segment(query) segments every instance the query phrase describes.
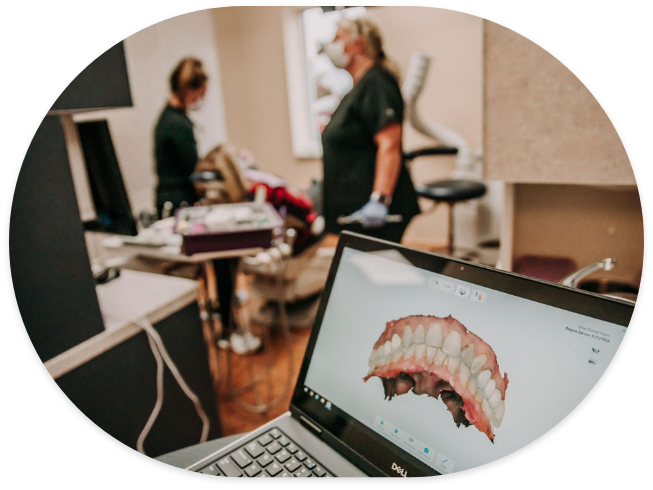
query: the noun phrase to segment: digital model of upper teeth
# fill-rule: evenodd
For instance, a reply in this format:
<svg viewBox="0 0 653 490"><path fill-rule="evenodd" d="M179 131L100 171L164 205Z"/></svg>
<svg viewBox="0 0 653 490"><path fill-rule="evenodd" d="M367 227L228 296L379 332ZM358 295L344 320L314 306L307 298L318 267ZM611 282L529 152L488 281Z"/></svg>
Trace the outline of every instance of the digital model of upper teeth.
<svg viewBox="0 0 653 490"><path fill-rule="evenodd" d="M365 383L372 377L377 377L382 381L387 399L413 391L417 395L425 394L444 401L458 427L473 425L494 443L494 429L501 427L505 412L505 396L508 383L507 373L501 374L495 353L489 345L451 316L444 318L431 316L415 315L388 322L384 331L375 344L368 363L370 370L364 379Z"/></svg>

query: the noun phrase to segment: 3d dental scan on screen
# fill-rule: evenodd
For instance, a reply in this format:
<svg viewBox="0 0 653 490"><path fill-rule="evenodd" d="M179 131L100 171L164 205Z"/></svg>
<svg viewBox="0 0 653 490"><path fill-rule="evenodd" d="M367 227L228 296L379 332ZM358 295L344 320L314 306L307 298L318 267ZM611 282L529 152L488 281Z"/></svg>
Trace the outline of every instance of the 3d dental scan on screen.
<svg viewBox="0 0 653 490"><path fill-rule="evenodd" d="M304 381L306 387L331 403L331 412L350 423L355 421L393 447L440 474L470 469L503 457L539 438L569 414L596 384L613 357L625 333L633 307L620 302L599 298L516 276L353 237L344 237L345 242ZM410 462L401 466L406 472Z"/></svg>
<svg viewBox="0 0 653 490"><path fill-rule="evenodd" d="M508 382L508 375L501 376L495 354L489 346L452 317L442 318L420 315L403 318L388 323L385 330L375 345L369 360L370 372L365 380L375 375L383 382L385 395L388 399L412 391L417 395L425 394L436 399L441 396L458 427L462 424L469 426L471 422L493 442L494 436L492 429L501 425L505 411L505 394ZM475 290L475 296L479 301L485 294ZM467 294L460 289L461 297ZM466 396L463 406L463 392Z"/></svg>

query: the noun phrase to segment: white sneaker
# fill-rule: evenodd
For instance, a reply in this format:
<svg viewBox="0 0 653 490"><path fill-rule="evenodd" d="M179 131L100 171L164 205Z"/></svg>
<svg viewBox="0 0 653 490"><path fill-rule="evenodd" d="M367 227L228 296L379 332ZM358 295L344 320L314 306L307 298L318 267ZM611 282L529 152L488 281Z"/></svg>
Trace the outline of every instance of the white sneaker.
<svg viewBox="0 0 653 490"><path fill-rule="evenodd" d="M246 331L244 334L238 333L233 333L230 337L230 345L233 352L239 355L245 355L254 353L261 347L262 343L261 339Z"/></svg>

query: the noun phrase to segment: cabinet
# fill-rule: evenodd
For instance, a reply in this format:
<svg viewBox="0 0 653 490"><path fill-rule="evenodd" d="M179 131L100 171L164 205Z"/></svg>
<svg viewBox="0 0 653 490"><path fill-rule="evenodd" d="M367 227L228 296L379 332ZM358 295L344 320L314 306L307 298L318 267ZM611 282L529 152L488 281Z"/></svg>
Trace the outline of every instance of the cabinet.
<svg viewBox="0 0 653 490"><path fill-rule="evenodd" d="M57 116L47 116L40 125L29 147L18 177L11 211L9 242L11 274L19 310L31 340L40 358L44 362L104 330L82 228L61 124Z"/></svg>
<svg viewBox="0 0 653 490"><path fill-rule="evenodd" d="M209 439L220 437L221 431L206 348L196 300L197 288L195 281L140 272L124 270L119 278L97 288L106 331L45 364L61 389L83 414L114 438L135 449L138 438L148 420L157 399L156 377L157 367L146 334L130 321L141 318L147 318L160 335L171 358L191 390L197 395L210 422ZM202 422L192 403L166 367L164 378L164 393L162 409L144 444L145 453L153 457L199 443L202 432Z"/></svg>

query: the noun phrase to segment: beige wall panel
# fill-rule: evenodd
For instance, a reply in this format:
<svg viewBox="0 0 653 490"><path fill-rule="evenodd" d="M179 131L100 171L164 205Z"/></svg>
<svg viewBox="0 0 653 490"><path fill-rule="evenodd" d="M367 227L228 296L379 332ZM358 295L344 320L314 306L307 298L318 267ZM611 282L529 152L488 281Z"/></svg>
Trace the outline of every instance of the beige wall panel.
<svg viewBox="0 0 653 490"><path fill-rule="evenodd" d="M503 180L509 182L570 183L577 184L634 184L635 180L628 158L617 132L598 102L582 83L569 70L550 54L524 37L495 23L485 21L484 40L485 58L484 75L485 79L484 136L485 176L491 180Z"/></svg>

